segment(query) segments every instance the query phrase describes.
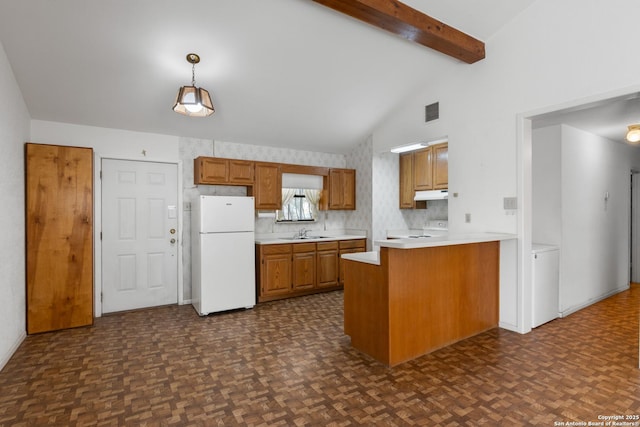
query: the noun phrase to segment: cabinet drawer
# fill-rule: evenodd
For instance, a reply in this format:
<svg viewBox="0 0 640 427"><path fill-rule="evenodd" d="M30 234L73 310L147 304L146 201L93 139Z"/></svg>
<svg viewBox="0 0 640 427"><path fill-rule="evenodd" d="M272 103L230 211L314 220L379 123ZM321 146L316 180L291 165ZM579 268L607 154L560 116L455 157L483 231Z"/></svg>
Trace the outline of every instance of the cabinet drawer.
<svg viewBox="0 0 640 427"><path fill-rule="evenodd" d="M359 239L355 240L348 240L340 241L339 245L340 249L360 248L364 248L366 246L365 241L364 239Z"/></svg>
<svg viewBox="0 0 640 427"><path fill-rule="evenodd" d="M317 251L332 250L338 249L338 241L332 241L330 242L318 242L317 245Z"/></svg>
<svg viewBox="0 0 640 427"><path fill-rule="evenodd" d="M293 252L295 253L310 252L315 252L316 248L316 244L314 243L296 243L292 245L293 247Z"/></svg>
<svg viewBox="0 0 640 427"><path fill-rule="evenodd" d="M262 249L262 253L266 255L277 254L282 254L291 253L291 244L275 244L273 245L263 245Z"/></svg>

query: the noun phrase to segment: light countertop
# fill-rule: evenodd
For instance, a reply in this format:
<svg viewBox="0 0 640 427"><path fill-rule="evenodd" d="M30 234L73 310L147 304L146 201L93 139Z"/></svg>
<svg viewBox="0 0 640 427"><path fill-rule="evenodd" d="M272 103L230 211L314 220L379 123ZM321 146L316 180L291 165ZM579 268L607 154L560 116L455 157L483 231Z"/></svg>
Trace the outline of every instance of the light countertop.
<svg viewBox="0 0 640 427"><path fill-rule="evenodd" d="M505 233L496 233L486 232L484 233L479 233L447 234L438 236L415 238L387 239L375 241L375 246L404 249L410 249L454 245L476 243L516 239L518 235Z"/></svg>
<svg viewBox="0 0 640 427"><path fill-rule="evenodd" d="M307 243L342 240L366 239L366 235L354 234L337 234L329 232L313 232L315 233L310 233L308 237L303 239L296 239L292 238L293 233L289 233L282 235L275 236L265 235L256 235L255 243L261 245L280 244L303 243Z"/></svg>
<svg viewBox="0 0 640 427"><path fill-rule="evenodd" d="M516 239L518 235L503 233L468 233L466 234L448 234L439 236L415 238L404 238L379 240L375 241L375 246L401 249L417 249L421 248L478 243ZM342 258L355 261L377 265L380 263L378 250L370 252L366 252L346 254L342 255Z"/></svg>

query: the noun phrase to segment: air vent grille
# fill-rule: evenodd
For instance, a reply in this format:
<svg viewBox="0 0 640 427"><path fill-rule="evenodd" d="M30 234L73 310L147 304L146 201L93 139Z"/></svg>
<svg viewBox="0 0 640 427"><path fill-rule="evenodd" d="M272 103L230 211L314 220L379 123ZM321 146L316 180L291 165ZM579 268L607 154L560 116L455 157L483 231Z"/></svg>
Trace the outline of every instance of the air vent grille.
<svg viewBox="0 0 640 427"><path fill-rule="evenodd" d="M429 122L435 120L439 118L439 103L437 102L432 104L425 106L425 122Z"/></svg>

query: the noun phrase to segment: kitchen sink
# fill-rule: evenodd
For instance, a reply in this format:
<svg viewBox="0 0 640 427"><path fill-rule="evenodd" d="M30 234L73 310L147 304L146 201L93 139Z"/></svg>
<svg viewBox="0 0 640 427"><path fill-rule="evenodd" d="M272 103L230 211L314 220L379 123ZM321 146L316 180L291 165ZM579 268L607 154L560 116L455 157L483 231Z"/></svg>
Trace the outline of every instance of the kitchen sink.
<svg viewBox="0 0 640 427"><path fill-rule="evenodd" d="M328 236L296 236L294 237L282 237L279 239L286 240L294 241L297 240L302 240L321 239L331 239L334 237Z"/></svg>

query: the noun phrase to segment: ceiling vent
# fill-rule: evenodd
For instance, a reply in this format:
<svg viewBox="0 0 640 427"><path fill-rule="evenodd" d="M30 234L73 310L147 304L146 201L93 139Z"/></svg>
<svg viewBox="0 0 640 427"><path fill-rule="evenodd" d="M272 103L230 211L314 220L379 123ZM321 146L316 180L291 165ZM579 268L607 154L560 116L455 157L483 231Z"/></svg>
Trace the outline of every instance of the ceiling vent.
<svg viewBox="0 0 640 427"><path fill-rule="evenodd" d="M439 118L439 102L437 102L432 104L425 106L425 122L429 122L435 120Z"/></svg>

